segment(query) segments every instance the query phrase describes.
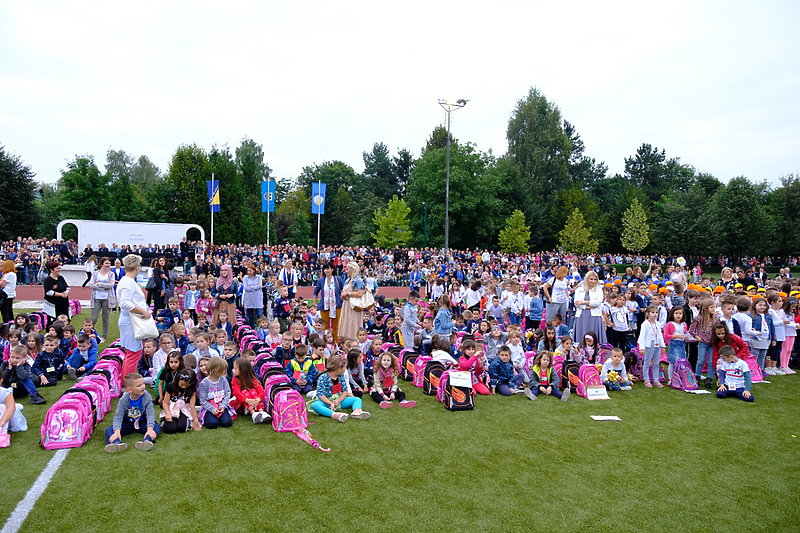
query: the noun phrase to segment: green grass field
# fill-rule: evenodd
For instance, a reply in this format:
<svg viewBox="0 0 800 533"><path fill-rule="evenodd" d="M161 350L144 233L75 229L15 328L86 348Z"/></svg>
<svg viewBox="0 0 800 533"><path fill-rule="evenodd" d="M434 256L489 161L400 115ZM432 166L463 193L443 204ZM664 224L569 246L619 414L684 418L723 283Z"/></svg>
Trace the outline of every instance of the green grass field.
<svg viewBox="0 0 800 533"><path fill-rule="evenodd" d="M611 400L590 402L574 395L566 404L547 397L532 402L523 397L477 397L475 411L452 413L408 383L403 388L419 407L382 411L368 398L364 407L374 415L368 421L350 420L343 424L309 415L311 433L330 453L319 452L290 434L276 434L269 424L255 426L249 418L239 418L231 428L161 436L150 453L133 449L134 436L126 437L130 449L110 456L103 451L103 432L113 419L113 407L83 448L72 449L20 530L27 532L185 530L230 532L295 530L304 532L404 531L797 531L800 470L800 406L799 375L772 377L773 384L754 384L755 404L635 386L633 391L614 393ZM48 407L70 383L42 391L49 405L24 407L30 430L12 436L11 448L0 450L4 489L0 494L0 520L3 524L55 452L46 451L38 445L40 425ZM589 415L618 415L622 422L593 422Z"/></svg>

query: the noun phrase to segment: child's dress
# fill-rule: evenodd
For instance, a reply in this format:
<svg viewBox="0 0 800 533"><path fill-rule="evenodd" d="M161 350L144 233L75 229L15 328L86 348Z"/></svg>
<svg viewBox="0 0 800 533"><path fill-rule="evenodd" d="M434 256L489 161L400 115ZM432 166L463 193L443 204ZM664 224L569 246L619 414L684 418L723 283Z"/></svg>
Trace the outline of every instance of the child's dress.
<svg viewBox="0 0 800 533"><path fill-rule="evenodd" d="M242 407L245 414L250 414L264 410L263 400L264 392L260 384L256 381L253 382L254 387L250 389L242 390L239 384L238 376L234 376L232 383L233 398L231 398L230 405L233 409L238 411ZM255 410L244 400L261 399Z"/></svg>
<svg viewBox="0 0 800 533"><path fill-rule="evenodd" d="M688 332L688 326L684 323L677 323L673 321L668 323L664 329L663 335L666 343L668 343L668 353L667 355L669 363L675 363L678 359L682 359L686 358L686 345L685 340L673 338L675 334L683 335L685 336Z"/></svg>
<svg viewBox="0 0 800 533"><path fill-rule="evenodd" d="M201 423L204 423L206 413L213 411L214 408L223 407L227 409L232 419L236 419L236 411L230 405L231 390L227 380L223 375L215 383L206 377L203 381L208 384L204 396L199 398L201 405L201 409L199 416ZM200 392L204 389L201 382L201 387L197 390L200 397Z"/></svg>

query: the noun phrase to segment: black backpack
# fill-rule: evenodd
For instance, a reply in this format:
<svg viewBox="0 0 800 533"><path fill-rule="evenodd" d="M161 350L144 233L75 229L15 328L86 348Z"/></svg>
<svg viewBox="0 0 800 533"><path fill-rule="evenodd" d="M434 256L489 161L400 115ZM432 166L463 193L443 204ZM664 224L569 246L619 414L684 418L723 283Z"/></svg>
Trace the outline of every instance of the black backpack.
<svg viewBox="0 0 800 533"><path fill-rule="evenodd" d="M423 384L422 389L424 394L436 396L438 386L441 376L445 370L444 364L438 361L429 361L425 368L423 376Z"/></svg>
<svg viewBox="0 0 800 533"><path fill-rule="evenodd" d="M399 377L406 381L412 381L414 374L414 365L419 355L418 353L411 351L406 351L403 355L400 361L400 372Z"/></svg>

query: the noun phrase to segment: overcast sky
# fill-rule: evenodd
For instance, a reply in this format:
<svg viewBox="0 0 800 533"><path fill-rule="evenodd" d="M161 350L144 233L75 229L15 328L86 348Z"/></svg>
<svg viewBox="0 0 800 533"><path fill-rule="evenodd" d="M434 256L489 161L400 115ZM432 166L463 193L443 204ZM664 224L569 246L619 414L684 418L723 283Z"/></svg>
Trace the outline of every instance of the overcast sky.
<svg viewBox="0 0 800 533"><path fill-rule="evenodd" d="M740 174L759 182L800 170L800 2L641 2L199 2L53 2L0 0L0 144L30 165L41 181L53 182L75 154L92 154L102 169L109 147L148 157L165 172L171 155L180 144L194 142L206 149L227 143L233 151L245 135L262 144L274 177L295 177L305 165L337 159L363 171L362 153L380 140L393 151L406 146L417 156L433 128L445 119L437 98L470 98L468 106L452 115L453 136L499 155L507 151L506 126L516 102L536 85L576 127L586 145L586 154L606 162L611 173L624 171L624 159L645 142L725 181Z"/></svg>

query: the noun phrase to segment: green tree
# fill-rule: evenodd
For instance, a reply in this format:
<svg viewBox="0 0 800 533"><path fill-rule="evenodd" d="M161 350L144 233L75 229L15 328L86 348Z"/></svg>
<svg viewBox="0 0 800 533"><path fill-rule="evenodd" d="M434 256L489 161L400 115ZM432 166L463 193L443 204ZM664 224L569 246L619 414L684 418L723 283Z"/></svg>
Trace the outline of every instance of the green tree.
<svg viewBox="0 0 800 533"><path fill-rule="evenodd" d="M297 214L289 227L290 237L288 242L295 245L302 246L311 246L316 244L316 234L315 229L303 214Z"/></svg>
<svg viewBox="0 0 800 533"><path fill-rule="evenodd" d="M34 180L35 175L29 166L24 163L19 156L10 155L6 152L4 147L0 144L0 200L0 239L11 239L20 236L36 236L36 230L41 221L42 210L37 207L36 192L39 187Z"/></svg>
<svg viewBox="0 0 800 533"><path fill-rule="evenodd" d="M695 173L692 167L681 164L679 158L667 159L664 148L659 152L657 148L645 143L640 146L633 157L625 158L625 174L634 186L644 191L651 203L672 191L687 191L693 182Z"/></svg>
<svg viewBox="0 0 800 533"><path fill-rule="evenodd" d="M205 169L205 180L219 180L220 202L220 212L215 214L215 242L220 243L231 243L254 242L253 230L254 226L252 215L247 209L246 202L246 190L243 184L243 178L233 157L228 146L224 144L221 148L214 145L208 154L208 163Z"/></svg>
<svg viewBox="0 0 800 533"><path fill-rule="evenodd" d="M621 243L624 248L629 251L637 254L646 248L650 242L649 235L649 226L647 223L647 215L638 200L635 197L630 206L625 212L622 219L623 231L622 229Z"/></svg>
<svg viewBox="0 0 800 533"><path fill-rule="evenodd" d="M114 212L113 219L120 221L145 221L149 219L147 211L148 207L146 200L138 184L131 181L136 162L135 158L122 150L107 150L105 170L109 186L110 202Z"/></svg>
<svg viewBox="0 0 800 533"><path fill-rule="evenodd" d="M451 147L450 168L450 247L461 249L493 246L505 220L514 208L512 204L501 200L512 195L508 161L503 158L498 160L490 154L482 153L470 144L452 143ZM410 224L413 236L412 241L416 246L422 246L424 235L424 201L428 208L428 240L430 246L441 247L444 243L444 231L446 196L446 149L428 149L417 162L405 199L411 210Z"/></svg>
<svg viewBox="0 0 800 533"><path fill-rule="evenodd" d="M654 205L654 212L652 234L652 245L656 253L683 254L693 256L709 254L714 252L714 247L709 241L709 236L712 232L711 217L711 204L712 196L708 195L700 183L696 183L687 191L679 191L664 197Z"/></svg>
<svg viewBox="0 0 800 533"><path fill-rule="evenodd" d="M146 192L158 181L162 179L161 170L153 163L149 159L146 155L141 155L136 162L131 173L131 182L138 184L141 189Z"/></svg>
<svg viewBox="0 0 800 533"><path fill-rule="evenodd" d="M754 184L742 176L731 179L727 185L720 188L714 196L710 210L712 230L710 234L718 252L732 258L736 264L745 255L757 255L769 250L773 237L772 219L767 215L765 207L767 188L766 183Z"/></svg>
<svg viewBox="0 0 800 533"><path fill-rule="evenodd" d="M800 204L800 178L792 173L780 178L781 186L768 194L768 211L773 221L774 232L775 236L773 253L781 256L796 255L800 249L800 234L797 230L800 225L800 213L797 208Z"/></svg>
<svg viewBox="0 0 800 533"><path fill-rule="evenodd" d="M558 233L564 226L570 214L577 208L582 214L586 223L586 227L590 230L592 237L599 241L605 236L605 217L604 213L590 196L579 187L575 186L554 193L547 219L549 223L549 234L545 239L543 244L545 248L555 247L558 243L557 239Z"/></svg>
<svg viewBox="0 0 800 533"><path fill-rule="evenodd" d="M524 254L529 252L529 243L531 236L530 226L525 225L525 217L521 210L515 210L507 220L505 228L500 231L499 238L500 247L503 252L512 253Z"/></svg>
<svg viewBox="0 0 800 533"><path fill-rule="evenodd" d="M211 172L206 170L209 163L207 152L195 144L188 145L184 144L178 147L172 157L164 180L154 188L148 196L155 215L163 222L190 223L198 224L205 228L208 234L210 230L210 212L207 187L206 181L211 179Z"/></svg>
<svg viewBox="0 0 800 533"><path fill-rule="evenodd" d="M404 247L411 237L411 232L409 228L408 215L410 211L403 199L398 199L396 194L388 203L387 207L383 210L376 212L373 217L373 221L377 229L372 235L376 245L381 248L393 248L397 246Z"/></svg>
<svg viewBox="0 0 800 533"><path fill-rule="evenodd" d="M591 237L591 231L586 227L584 218L579 209L575 208L569 217L564 227L559 233L560 246L568 253L588 254L597 252L599 244L597 240Z"/></svg>
<svg viewBox="0 0 800 533"><path fill-rule="evenodd" d="M518 101L509 121L507 130L508 154L520 168L522 177L527 187L521 193L527 193L527 200L540 201L545 193L562 189L570 179L570 161L572 154L572 141L564 129L560 110L542 94L538 88L532 87L525 98Z"/></svg>
<svg viewBox="0 0 800 533"><path fill-rule="evenodd" d="M392 197L400 192L400 188L397 173L389 153L388 147L384 143L376 142L371 151L363 153L363 160L365 168L358 185L365 191L372 192L376 197L387 203Z"/></svg>
<svg viewBox="0 0 800 533"><path fill-rule="evenodd" d="M253 230L248 237L252 243L265 242L267 216L262 212L261 191L261 182L270 179L271 170L264 161L264 155L263 146L250 139L245 137L235 151L236 166L241 177L245 207L245 212L248 220L252 220Z"/></svg>
<svg viewBox="0 0 800 533"><path fill-rule="evenodd" d="M67 164L67 170L62 170L62 175L58 183L58 201L57 206L63 218L94 220L113 220L114 214L110 199L108 177L99 170L94 161L93 155L78 156Z"/></svg>
<svg viewBox="0 0 800 533"><path fill-rule="evenodd" d="M448 133L446 128L440 124L434 128L430 136L426 142L426 146L422 148L421 152L424 155L426 151L446 148L447 144ZM456 139L450 134L450 138L451 144L456 142Z"/></svg>
<svg viewBox="0 0 800 533"><path fill-rule="evenodd" d="M339 211L340 205L336 200L339 196L340 189L349 194L351 190L356 189L352 186L357 177L352 167L338 160L333 160L305 167L297 180L297 186L302 189L307 197L311 198L312 183L323 182L326 186L326 194L325 209L321 219L320 239L322 243L330 244L337 243L345 243L350 233L350 228L342 228L343 216ZM371 220L372 211L368 216ZM316 230L314 234L316 243Z"/></svg>

